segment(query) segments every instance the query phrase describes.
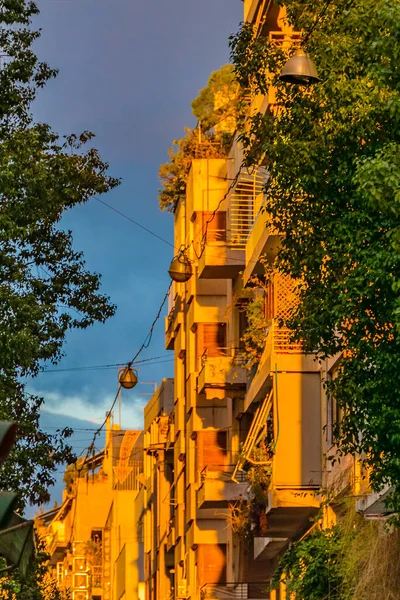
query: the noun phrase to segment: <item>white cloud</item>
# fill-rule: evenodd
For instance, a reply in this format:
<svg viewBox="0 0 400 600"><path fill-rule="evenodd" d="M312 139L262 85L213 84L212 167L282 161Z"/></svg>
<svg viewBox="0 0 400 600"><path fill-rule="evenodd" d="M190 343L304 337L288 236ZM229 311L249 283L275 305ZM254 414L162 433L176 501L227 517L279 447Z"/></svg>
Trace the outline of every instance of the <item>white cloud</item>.
<svg viewBox="0 0 400 600"><path fill-rule="evenodd" d="M61 415L92 422L97 424L101 424L110 408L114 400L115 396L108 394L101 395L97 394L95 399L86 391L80 394L63 393L58 391L46 391L30 387L29 392L36 395L43 397L45 401L43 408L46 412L57 415ZM121 396L121 424L123 429L141 429L143 426L143 409L148 400L137 395L132 392L127 392ZM115 424L119 422L119 413L118 402L116 402L113 411Z"/></svg>

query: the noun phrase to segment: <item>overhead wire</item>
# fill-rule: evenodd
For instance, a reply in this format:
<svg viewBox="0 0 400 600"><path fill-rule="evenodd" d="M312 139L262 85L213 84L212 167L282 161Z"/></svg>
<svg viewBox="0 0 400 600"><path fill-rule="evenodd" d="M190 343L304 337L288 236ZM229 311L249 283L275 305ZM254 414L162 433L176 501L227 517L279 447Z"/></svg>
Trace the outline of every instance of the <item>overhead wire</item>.
<svg viewBox="0 0 400 600"><path fill-rule="evenodd" d="M306 44L309 39L316 28L322 21L328 8L332 1L333 0L327 0L319 15L315 20L309 31L307 33L302 41L302 44Z"/></svg>
<svg viewBox="0 0 400 600"><path fill-rule="evenodd" d="M139 349L130 361L126 364L126 368L130 369L138 357L144 349L148 348L151 342L155 326L160 318L163 308L170 294L172 283L171 282L163 299L160 305L156 315L144 340ZM109 417L118 399L121 389L121 383L119 383L116 395L115 396L110 408L107 412L105 418L99 427L95 430L92 441L89 447L85 460L87 460L89 453L93 450L96 439L106 424Z"/></svg>
<svg viewBox="0 0 400 600"><path fill-rule="evenodd" d="M126 366L127 362L119 362L121 363L116 363L100 365L93 365L74 367L66 367L58 369L45 369L40 373L49 373L79 371L92 370L111 369L117 367L121 367ZM144 363L152 363L161 359L169 358L169 355L160 355L162 356L152 357L135 362L135 366L137 365L141 365Z"/></svg>
<svg viewBox="0 0 400 600"><path fill-rule="evenodd" d="M173 244L167 240L132 218L127 215L96 196L94 196L94 199L108 208L121 216L135 225L166 244L174 248Z"/></svg>

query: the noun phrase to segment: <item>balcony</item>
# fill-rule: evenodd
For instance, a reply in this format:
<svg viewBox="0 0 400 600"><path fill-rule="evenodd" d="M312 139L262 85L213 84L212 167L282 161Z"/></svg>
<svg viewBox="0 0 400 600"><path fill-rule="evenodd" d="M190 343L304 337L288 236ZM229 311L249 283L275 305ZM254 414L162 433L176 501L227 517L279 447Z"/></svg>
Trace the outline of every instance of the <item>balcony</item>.
<svg viewBox="0 0 400 600"><path fill-rule="evenodd" d="M254 560L258 560L273 559L284 550L288 543L288 539L284 537L285 538L263 537L254 537Z"/></svg>
<svg viewBox="0 0 400 600"><path fill-rule="evenodd" d="M175 434L175 430L173 421L170 415L160 415L154 419L149 428L149 438L144 449L149 454L156 452L162 449L167 449L174 444Z"/></svg>
<svg viewBox="0 0 400 600"><path fill-rule="evenodd" d="M197 506L202 509L213 508L227 508L229 503L241 499L247 499L247 490L249 486L247 482L243 483L237 483L232 480L230 474L225 472L209 471L206 467L201 473L201 484L197 492Z"/></svg>
<svg viewBox="0 0 400 600"><path fill-rule="evenodd" d="M239 170L236 174L235 185L230 191L228 197L228 208L225 219L218 221L225 226L220 229L210 229L205 232L206 239L201 246L198 268L198 278L213 279L233 279L245 268L245 247L263 198L263 193L268 174L264 167L259 167L251 172L245 169ZM219 213L213 216L214 221Z"/></svg>
<svg viewBox="0 0 400 600"><path fill-rule="evenodd" d="M245 399L245 411L254 402L258 402L263 400L266 394L271 387L275 370L282 372L319 372L319 365L315 360L314 355L304 354L300 344L291 341L291 331L287 328L279 327L277 323L273 322L268 331L264 351L256 372L248 386Z"/></svg>
<svg viewBox="0 0 400 600"><path fill-rule="evenodd" d="M245 253L243 248L239 248L234 244L223 242L216 242L207 242L204 247L204 250L198 262L198 277L205 279L234 279L245 266Z"/></svg>
<svg viewBox="0 0 400 600"><path fill-rule="evenodd" d="M167 551L169 551L175 546L176 540L175 519L175 517L173 517L169 520L168 524L167 533L167 537L166 541Z"/></svg>
<svg viewBox="0 0 400 600"><path fill-rule="evenodd" d="M248 372L244 367L245 357L244 353L240 349L230 348L215 348L211 351L215 354L217 351L219 355L210 355L210 351L206 349L201 357L200 366L200 370L197 379L197 389L198 393L205 393L208 389L241 390L245 388L248 378Z"/></svg>
<svg viewBox="0 0 400 600"><path fill-rule="evenodd" d="M57 522L53 525L57 525L58 527L54 533L48 546L48 552L51 557L56 553L65 550L68 545L69 541L66 534L65 527L65 523Z"/></svg>
<svg viewBox="0 0 400 600"><path fill-rule="evenodd" d="M177 332L179 328L183 323L184 314L179 310L180 301L174 304L165 320L165 346L166 350L173 350L176 336Z"/></svg>
<svg viewBox="0 0 400 600"><path fill-rule="evenodd" d="M387 508L386 503L387 498L393 490L387 483L380 492L371 492L370 494L362 496L356 501L356 510L366 518L371 519L380 519L389 516L392 512Z"/></svg>
<svg viewBox="0 0 400 600"><path fill-rule="evenodd" d="M273 540L275 545L280 542L284 545L283 540L290 540L297 539L308 530L311 524L310 520L316 516L320 508L320 502L314 491L305 489L299 486L298 489L280 489L274 488L268 495L267 520L267 530L266 539Z"/></svg>
<svg viewBox="0 0 400 600"><path fill-rule="evenodd" d="M226 544L228 541L227 522L225 517L221 514L221 518L214 517L206 519L197 518L196 521L192 521L186 533L186 548L194 548L200 544Z"/></svg>
<svg viewBox="0 0 400 600"><path fill-rule="evenodd" d="M246 243L245 256L246 266L243 275L243 281L245 286L250 278L255 275L265 274L265 269L260 259L263 258L272 263L280 247L280 236L269 226L269 217L264 211L260 211L256 219Z"/></svg>
<svg viewBox="0 0 400 600"><path fill-rule="evenodd" d="M270 596L266 582L254 583L236 583L207 583L202 586L200 590L200 596L201 600L255 600L262 599L269 600Z"/></svg>

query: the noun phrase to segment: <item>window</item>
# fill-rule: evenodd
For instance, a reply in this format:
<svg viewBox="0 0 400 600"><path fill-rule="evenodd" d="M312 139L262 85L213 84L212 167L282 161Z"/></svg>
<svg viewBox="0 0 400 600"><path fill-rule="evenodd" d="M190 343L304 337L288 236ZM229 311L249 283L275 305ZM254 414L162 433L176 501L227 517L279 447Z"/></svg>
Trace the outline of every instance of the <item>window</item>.
<svg viewBox="0 0 400 600"><path fill-rule="evenodd" d="M196 343L196 354L199 359L206 353L207 356L221 356L226 354L226 323L200 323L197 328Z"/></svg>
<svg viewBox="0 0 400 600"><path fill-rule="evenodd" d="M198 583L201 588L205 584L222 583L226 581L226 544L199 544L197 551L197 561Z"/></svg>
<svg viewBox="0 0 400 600"><path fill-rule="evenodd" d="M92 530L91 534L91 538L93 541L93 542L101 544L102 542L102 531L101 529L99 530Z"/></svg>
<svg viewBox="0 0 400 600"><path fill-rule="evenodd" d="M58 584L62 584L63 580L63 562L58 562L57 565L56 577L57 581Z"/></svg>
<svg viewBox="0 0 400 600"><path fill-rule="evenodd" d="M222 242L226 241L226 211L219 211L214 214L212 211L204 211L197 214L196 220L197 228L196 236L201 239L206 232L206 242Z"/></svg>
<svg viewBox="0 0 400 600"><path fill-rule="evenodd" d="M229 464L227 446L227 430L203 430L197 432L197 441L196 445L197 455L197 470L200 474L205 469L212 471L229 471Z"/></svg>

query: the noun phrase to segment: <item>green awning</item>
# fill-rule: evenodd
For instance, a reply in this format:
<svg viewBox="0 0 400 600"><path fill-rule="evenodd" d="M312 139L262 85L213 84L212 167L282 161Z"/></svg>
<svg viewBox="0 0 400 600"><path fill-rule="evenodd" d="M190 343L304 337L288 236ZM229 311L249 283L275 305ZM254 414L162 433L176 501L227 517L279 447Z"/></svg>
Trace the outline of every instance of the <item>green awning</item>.
<svg viewBox="0 0 400 600"><path fill-rule="evenodd" d="M29 564L35 552L34 529L33 531L34 522L25 520L16 513L12 513L7 523L7 526L0 529L0 555L4 557L10 563L19 569L22 580L26 577Z"/></svg>

